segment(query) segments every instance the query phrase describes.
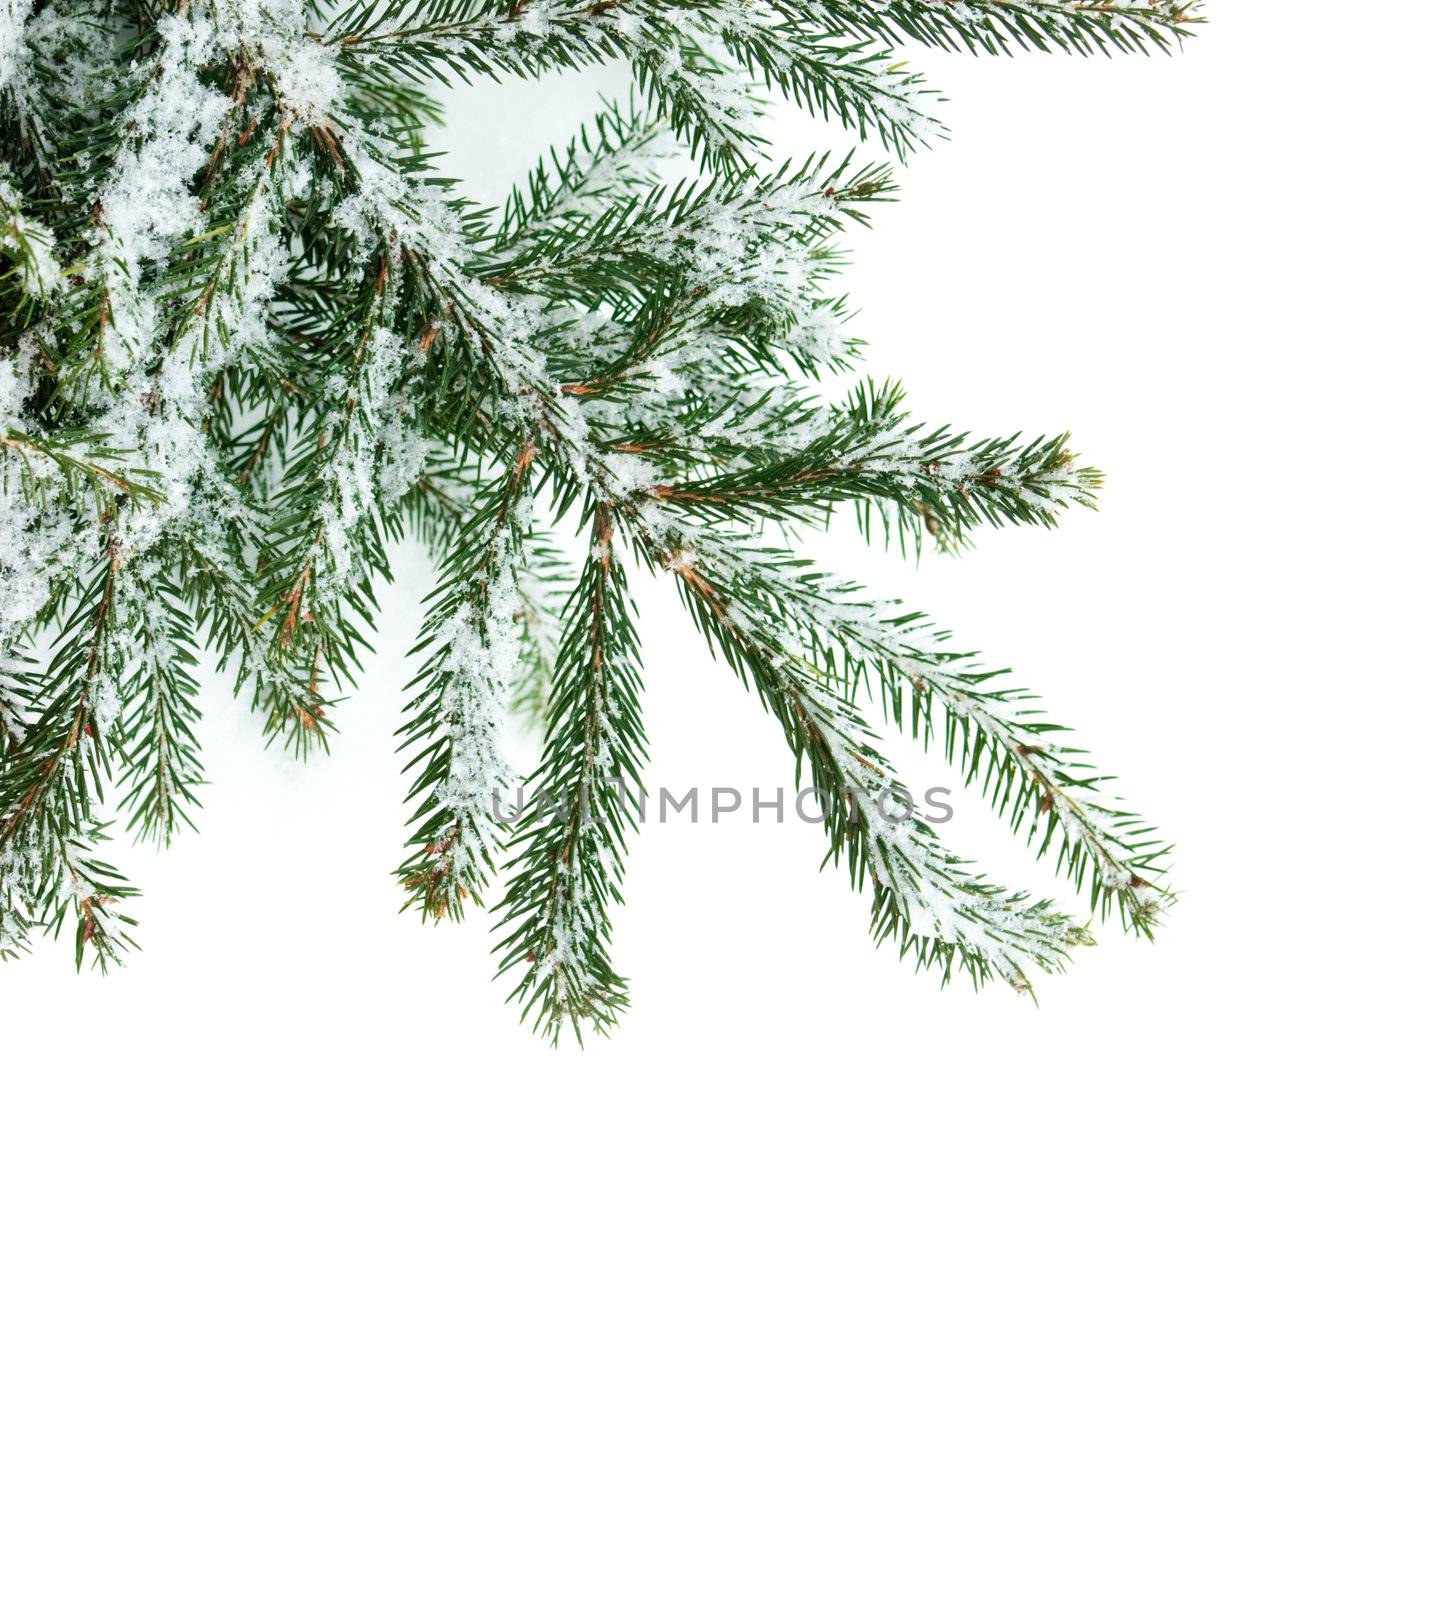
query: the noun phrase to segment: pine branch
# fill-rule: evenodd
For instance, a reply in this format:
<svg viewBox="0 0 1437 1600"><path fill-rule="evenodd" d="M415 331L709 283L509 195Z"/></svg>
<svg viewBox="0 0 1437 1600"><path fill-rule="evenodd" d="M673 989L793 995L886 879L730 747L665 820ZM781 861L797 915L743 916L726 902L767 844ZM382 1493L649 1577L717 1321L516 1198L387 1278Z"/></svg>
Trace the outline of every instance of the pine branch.
<svg viewBox="0 0 1437 1600"><path fill-rule="evenodd" d="M753 689L781 726L798 763L796 782L808 777L820 800L829 843L827 860L846 866L853 887L871 891L871 927L877 943L893 940L921 968L936 968L946 985L956 965L978 986L995 976L1026 993L1030 971L1060 971L1072 946L1091 942L1090 936L1047 903L994 887L946 850L876 746L862 717L802 656L781 614L763 610L763 592L746 566L707 558L683 546L666 549L650 530L641 535L652 557L676 577L687 607L709 643Z"/></svg>
<svg viewBox="0 0 1437 1600"><path fill-rule="evenodd" d="M518 652L512 710L520 727L541 728L546 721L560 658L563 602L572 589L574 580L569 565L551 543L532 532L522 546L522 565L515 578L517 602Z"/></svg>
<svg viewBox="0 0 1437 1600"><path fill-rule="evenodd" d="M387 322L387 299L391 268L388 255L381 255L365 278L357 339L344 371L333 376L323 390L325 405L313 419L306 439L292 455L280 493L280 509L271 543L271 569L263 598L265 615L274 619L273 647L276 658L293 655L320 663L326 671L351 682L374 621L373 575L388 579L385 503L399 500L409 484L394 483L385 495L382 482L387 460L404 447L388 431L409 358Z"/></svg>
<svg viewBox="0 0 1437 1600"><path fill-rule="evenodd" d="M47 676L51 692L0 765L0 949L12 954L26 947L32 926L45 926L57 932L69 910L76 916L78 966L87 952L102 969L132 944L126 930L132 920L108 908L134 892L112 868L87 853L105 836L91 815L111 771L109 736L119 710L113 667L118 560L114 550L61 629Z"/></svg>
<svg viewBox="0 0 1437 1600"><path fill-rule="evenodd" d="M637 305L660 289L677 286L727 305L743 303L742 289L757 286L823 259L817 252L849 220L866 223L868 207L891 200L896 192L891 172L881 165L858 166L851 156L784 162L757 178L741 181L725 174L671 186L634 187L606 206L557 210L542 218L532 216L522 234L501 246L497 259L481 264L483 279L495 288L551 289L572 293L577 284L589 297L597 290L621 304ZM772 254L785 245L793 251L791 260Z"/></svg>
<svg viewBox="0 0 1437 1600"><path fill-rule="evenodd" d="M0 448L9 454L0 472L7 475L11 463L20 476L20 493L38 508L57 501L72 507L80 501L99 519L113 515L119 495L138 504L156 504L162 499L155 485L156 473L133 462L132 453L111 447L102 434L60 428L42 433L16 431L0 434Z"/></svg>
<svg viewBox="0 0 1437 1600"><path fill-rule="evenodd" d="M627 193L645 191L654 186L657 171L674 151L671 132L633 99L626 107L608 103L562 147L553 147L534 165L524 182L513 187L494 230L494 247L503 254L566 219L591 216Z"/></svg>
<svg viewBox="0 0 1437 1600"><path fill-rule="evenodd" d="M845 34L816 6L737 6L705 0L631 0L599 6L580 0L502 5L483 0L443 6L356 6L333 23L329 36L350 59L381 58L398 71L440 77L526 75L626 58L650 103L707 164L733 173L751 169L754 149L761 147L749 85L758 78L813 114L833 118L862 137L874 135L900 156L942 134L924 104L929 95L916 75L899 70L857 42L875 37L869 27ZM723 52L704 48L705 38Z"/></svg>
<svg viewBox="0 0 1437 1600"><path fill-rule="evenodd" d="M854 30L892 45L907 39L941 49L963 48L974 54L1010 53L1012 49L1071 52L1078 55L1171 52L1204 21L1202 0L1142 0L1138 3L1123 3L1119 0L880 0L875 4L854 5L851 0L822 0L818 8Z"/></svg>
<svg viewBox="0 0 1437 1600"><path fill-rule="evenodd" d="M895 63L877 44L867 27L846 31L836 28L820 7L719 7L714 16L725 50L748 71L814 117L838 123L862 139L875 138L899 160L946 137L946 131L930 109L940 100L919 75Z"/></svg>
<svg viewBox="0 0 1437 1600"><path fill-rule="evenodd" d="M1052 523L1064 507L1092 504L1099 480L1059 439L983 439L910 421L897 385L866 384L830 406L816 383L860 358L849 307L834 285L844 229L893 195L887 169L829 156L772 165L758 120L766 90L904 154L939 134L927 89L894 54L915 44L987 55L1019 48L1124 55L1176 47L1201 19L1199 5L1013 0L362 0L328 21L301 0L117 0L97 8L56 3L15 12L0 68L0 951L74 918L78 954L105 963L128 945L127 887L103 861L105 788L119 767L122 809L138 832L165 841L190 818L199 788L195 663L202 636L278 738L301 755L327 744L338 685L357 682L396 538L416 537L438 566L402 731L415 810L401 879L424 916L458 918L508 851L499 954L525 1010L546 1031L613 1024L627 997L610 961L610 927L643 757L637 635L615 538L672 573L712 647L758 690L829 807L829 851L872 896L874 932L930 967L1025 985L1087 936L1051 905L992 887L915 818L859 707L873 693L890 720L936 742L1040 856L1047 852L1092 906L1148 933L1165 898L1162 849L1034 704L912 611L879 603L757 537L775 526L787 542L852 505L867 536L956 549L982 524ZM634 96L551 153L496 213L470 206L434 168L423 79L536 75L605 60L629 65ZM510 780L500 727L509 708L545 721L540 786L513 823L485 803ZM594 530L576 580L557 541L574 525Z"/></svg>
<svg viewBox="0 0 1437 1600"><path fill-rule="evenodd" d="M185 591L208 646L216 652L221 668L233 669L236 690L250 690L251 708L261 715L268 742L278 738L298 756L327 747L328 733L333 725L317 671L289 653L274 660L270 635L259 618L252 584L232 551L225 548L221 530L191 528L182 540L178 563Z"/></svg>
<svg viewBox="0 0 1437 1600"><path fill-rule="evenodd" d="M0 771L0 847L9 847L37 832L62 834L88 818L90 794L99 795L111 768L106 733L118 710L115 686L111 677L119 555L114 550L67 620L61 626L47 674L50 693L26 728L22 741Z"/></svg>
<svg viewBox="0 0 1437 1600"><path fill-rule="evenodd" d="M0 762L18 749L33 711L33 698L42 678L38 661L17 643L0 652Z"/></svg>
<svg viewBox="0 0 1437 1600"><path fill-rule="evenodd" d="M749 77L728 69L705 49L683 14L703 8L645 0L595 6L587 0L521 0L519 5L500 5L491 0L447 0L444 5L412 4L384 7L362 1L333 22L328 35L346 62L380 58L391 70L441 79L537 74L626 58L650 103L705 162L735 170L748 167L757 138Z"/></svg>
<svg viewBox="0 0 1437 1600"><path fill-rule="evenodd" d="M543 763L526 788L530 798L514 828L512 873L498 912L500 972L521 974L511 994L554 1043L567 1023L582 1041L581 1022L605 1034L627 1005L627 983L614 972L610 959L611 905L620 898L626 837L635 826L646 747L639 719L639 659L624 573L614 556L612 510L601 504L594 515L594 542L570 604L550 711Z"/></svg>
<svg viewBox="0 0 1437 1600"><path fill-rule="evenodd" d="M438 589L433 593L416 653L424 653L421 669L407 687L413 692L400 733L402 751L419 746L404 770L417 771L406 800L416 802L409 856L397 873L407 893L406 905L418 905L426 918L459 920L469 899L479 900L498 857L505 829L501 817L516 778L501 745L519 650L516 628L520 605L515 571L530 519L528 488L535 451L526 444L503 484L454 537Z"/></svg>
<svg viewBox="0 0 1437 1600"><path fill-rule="evenodd" d="M58 840L50 857L40 857L13 844L0 846L0 962L27 953L33 933L60 934L68 916L74 919L76 967L81 968L87 955L102 973L137 947L130 931L136 919L115 908L137 893L112 866L93 853L106 843L105 829L91 825L78 834Z"/></svg>
<svg viewBox="0 0 1437 1600"><path fill-rule="evenodd" d="M708 522L785 516L809 521L826 518L837 505L856 502L864 508L864 529L871 535L873 518L915 544L926 533L948 547L966 542L969 530L981 522L1054 525L1060 508L1092 505L1101 477L1095 470L1077 466L1064 438L1020 442L1015 438L975 441L945 429L923 431L904 415L900 388L869 385L830 412L825 425L798 433L803 447L786 455L756 449L746 462L724 471L649 488L648 496Z"/></svg>
<svg viewBox="0 0 1437 1600"><path fill-rule="evenodd" d="M196 789L203 779L195 730L199 719L193 623L175 582L162 573L152 573L128 597L125 620L138 646L130 658L131 672L120 688L121 724L116 738L121 764L130 786L119 802L137 836L168 844L181 824L195 827L191 811L198 803Z"/></svg>
<svg viewBox="0 0 1437 1600"><path fill-rule="evenodd" d="M6 319L18 327L28 324L44 302L60 288L62 280L54 235L46 225L28 214L25 200L7 176L4 166L0 164L0 298L0 304L7 302Z"/></svg>
<svg viewBox="0 0 1437 1600"><path fill-rule="evenodd" d="M873 601L857 584L832 579L793 553L706 535L685 542L670 561L700 561L705 572L719 572L731 590L741 585L777 629L802 640L805 656L843 698L853 704L863 692L874 692L889 719L927 744L934 740L1040 858L1056 847L1056 866L1101 918L1116 909L1126 927L1150 937L1170 895L1162 885L1167 848L1155 839L1153 829L1110 797L1083 753L1053 738L1068 731L1047 719L1030 693L1001 683L1006 674L984 669L973 654L951 650L946 633L913 608Z"/></svg>
<svg viewBox="0 0 1437 1600"><path fill-rule="evenodd" d="M737 6L730 0L546 0L448 0L441 6L410 0L394 5L362 0L333 22L328 37L347 61L381 60L398 73L441 78L524 76L626 58L649 101L708 164L730 171L749 170L757 139L746 83L757 78L806 110L866 137L873 135L900 157L942 135L921 78L892 64L886 51L905 42L992 55L1024 49L1106 55L1171 51L1201 22L1201 4L1180 5L1168 0L1133 5L1080 0L889 0L859 6L848 0L793 0ZM743 71L739 78L699 42L707 39Z"/></svg>

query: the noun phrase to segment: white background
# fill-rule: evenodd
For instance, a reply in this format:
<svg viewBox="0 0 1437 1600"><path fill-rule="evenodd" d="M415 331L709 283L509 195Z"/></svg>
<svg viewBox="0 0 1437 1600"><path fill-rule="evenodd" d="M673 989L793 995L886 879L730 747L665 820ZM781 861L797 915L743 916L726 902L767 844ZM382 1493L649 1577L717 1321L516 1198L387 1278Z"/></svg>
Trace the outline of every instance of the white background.
<svg viewBox="0 0 1437 1600"><path fill-rule="evenodd" d="M1432 380L1427 8L1227 2L1180 61L937 60L955 139L911 164L902 201L858 239L850 283L876 371L906 376L918 412L989 432L1067 428L1110 478L1102 509L1049 532L992 531L960 562L879 571L1041 692L1177 842L1182 905L1151 949L1109 934L1029 1006L1004 993L941 992L868 945L865 911L836 874L819 877L816 830L768 823L649 827L637 843L617 945L636 1005L613 1042L550 1053L500 1003L482 922L434 931L395 915L402 790L391 746L424 571L402 561L377 660L330 760L300 771L265 753L222 687L206 694L209 789L200 833L159 858L140 852L144 953L119 976L75 978L60 948L0 973L0 1587L10 1600L574 1596L1045 1599L1433 1595L1433 1107L1430 1052L1429 650ZM657 586L640 585L654 782L777 786L791 776L782 742ZM577 85L457 96L452 165L480 191L583 114ZM1010 881L1046 882L971 796L950 836ZM852 535L826 535L835 569L879 570ZM823 140L794 117L785 141Z"/></svg>

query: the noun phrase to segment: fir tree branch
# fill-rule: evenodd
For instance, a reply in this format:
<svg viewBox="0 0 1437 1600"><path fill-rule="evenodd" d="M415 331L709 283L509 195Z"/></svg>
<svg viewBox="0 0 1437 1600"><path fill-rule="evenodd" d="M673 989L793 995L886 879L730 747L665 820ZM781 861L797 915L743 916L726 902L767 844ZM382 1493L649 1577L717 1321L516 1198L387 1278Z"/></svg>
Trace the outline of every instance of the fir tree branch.
<svg viewBox="0 0 1437 1600"><path fill-rule="evenodd" d="M800 449L786 455L762 449L728 470L650 487L647 495L710 522L784 516L808 520L826 518L837 505L856 502L865 509L864 531L871 533L871 516L917 542L925 532L943 545L965 544L969 530L981 522L1055 525L1058 510L1070 505L1091 506L1102 477L1092 469L1077 466L1064 438L1020 442L1015 438L975 441L945 429L923 431L905 416L899 387L869 385L830 412L825 425L807 429Z"/></svg>
<svg viewBox="0 0 1437 1600"><path fill-rule="evenodd" d="M832 687L851 703L866 689L875 692L886 716L925 743L937 739L946 756L1041 857L1056 846L1056 868L1089 897L1094 914L1104 917L1116 909L1125 927L1149 937L1170 897L1162 882L1167 851L1149 826L1105 793L1106 780L1094 772L1083 753L1053 738L1068 731L1047 719L1029 692L1002 684L1005 674L984 669L973 654L951 650L946 634L918 610L874 601L856 584L832 579L790 552L702 534L683 546L677 561L700 560L704 571L720 573L730 589L742 586L778 629L803 641L804 653Z"/></svg>
<svg viewBox="0 0 1437 1600"><path fill-rule="evenodd" d="M816 251L849 220L866 223L868 207L891 200L896 192L891 172L881 164L858 165L851 156L785 162L756 178L739 180L725 174L667 187L635 188L604 208L578 208L533 219L522 235L500 246L497 260L480 263L483 280L497 288L581 290L637 306L656 292L678 286L728 305L743 303L739 293L817 260ZM772 254L785 245L794 252L791 261Z"/></svg>
<svg viewBox="0 0 1437 1600"><path fill-rule="evenodd" d="M819 17L809 28L794 28L792 16L780 14L780 7L767 7L770 26L760 24L761 8L746 9L724 7L721 37L726 48L748 71L814 117L836 122L862 139L875 138L899 160L946 137L946 130L931 110L940 100L919 75L904 69L871 43L867 29L843 33Z"/></svg>
<svg viewBox="0 0 1437 1600"><path fill-rule="evenodd" d="M560 659L563 605L575 582L569 565L550 542L532 532L521 548L522 564L515 577L518 632L518 658L514 676L513 712L521 728L542 728L546 720Z"/></svg>
<svg viewBox="0 0 1437 1600"><path fill-rule="evenodd" d="M110 676L120 554L113 546L102 570L60 630L48 672L52 695L39 709L16 750L0 770L0 848L10 847L36 830L62 834L87 819L91 792L98 796L110 767L107 742L96 725L97 713L109 722L115 710Z"/></svg>
<svg viewBox="0 0 1437 1600"><path fill-rule="evenodd" d="M387 534L379 486L385 437L406 357L388 322L387 298L391 267L388 254L381 254L365 277L358 331L345 371L331 380L325 392L326 407L318 413L300 450L293 452L280 493L280 509L271 543L271 569L263 597L265 615L274 619L273 646L276 658L292 654L322 663L326 671L353 682L358 653L366 647L374 616L373 575L390 576L384 547Z"/></svg>
<svg viewBox="0 0 1437 1600"><path fill-rule="evenodd" d="M530 518L528 485L536 451L526 442L492 504L482 504L453 541L416 650L426 658L407 688L412 694L400 732L401 752L419 746L404 770L418 769L406 799L419 802L411 820L410 854L397 873L411 905L419 905L425 918L459 920L467 899L479 900L498 856L505 829L500 815L516 777L500 745L518 653L516 567Z"/></svg>
<svg viewBox="0 0 1437 1600"><path fill-rule="evenodd" d="M1060 971L1072 946L1091 942L1088 934L1045 902L1000 889L970 872L968 864L948 852L882 756L861 716L802 657L779 619L753 605L754 591L746 568L725 570L684 547L666 550L647 531L645 545L676 578L687 607L709 643L755 691L782 728L798 763L798 782L807 774L821 801L831 861L846 867L853 887L871 891L871 929L878 944L892 939L919 968L935 968L946 985L956 964L977 986L995 976L1026 993L1031 970Z"/></svg>
<svg viewBox="0 0 1437 1600"><path fill-rule="evenodd" d="M131 931L135 919L114 908L137 894L112 866L94 853L107 839L104 828L91 824L77 834L57 840L48 855L15 843L0 846L0 962L27 953L34 931L59 935L68 915L75 919L75 964L79 970L87 954L102 973L136 947Z"/></svg>
<svg viewBox="0 0 1437 1600"><path fill-rule="evenodd" d="M16 643L4 648L4 640L0 638L0 762L18 749L33 711L33 697L43 678L38 661Z"/></svg>
<svg viewBox="0 0 1437 1600"><path fill-rule="evenodd" d="M855 34L836 28L821 6L739 6L728 0L616 0L596 7L588 0L522 0L515 6L491 0L464 0L442 7L357 5L334 22L328 36L350 58L380 57L398 70L440 77L523 75L623 58L629 61L640 89L706 163L732 171L748 170L759 140L749 84L757 78L814 114L834 118L863 137L874 134L899 156L941 134L940 126L924 107L928 93L917 76L897 69L862 44L875 36L867 26ZM704 39L721 48L733 66L702 44Z"/></svg>
<svg viewBox="0 0 1437 1600"><path fill-rule="evenodd" d="M43 223L28 215L25 200L8 177L5 166L0 163L0 296L10 302L5 319L20 327L28 324L44 302L62 286L62 274L56 255L56 242L52 231Z"/></svg>
<svg viewBox="0 0 1437 1600"><path fill-rule="evenodd" d="M745 170L757 141L743 84L758 78L813 114L838 121L863 137L875 135L899 157L941 135L942 127L924 106L930 95L917 75L895 67L885 52L905 42L982 54L1008 53L1015 48L1103 55L1171 51L1202 20L1200 3L1116 3L1112 0L882 0L861 6L850 0L781 0L739 5L730 0L517 0L448 0L442 7L411 0L392 5L361 0L333 22L327 38L349 59L379 58L402 73L440 77L527 75L627 58L644 93L705 160L724 169ZM697 41L715 42L745 73L737 79Z"/></svg>
<svg viewBox="0 0 1437 1600"><path fill-rule="evenodd" d="M62 627L48 671L50 693L0 766L0 947L12 953L25 948L31 927L41 925L58 930L70 909L77 918L76 964L88 953L102 969L132 944L125 930L132 920L106 908L133 892L111 867L86 854L104 835L91 816L111 770L107 736L119 710L113 671L119 553L113 546L104 566Z"/></svg>
<svg viewBox="0 0 1437 1600"><path fill-rule="evenodd" d="M418 537L439 566L402 733L416 809L402 878L425 915L458 917L512 843L499 950L524 1008L548 1032L614 1022L627 993L610 965L610 926L642 758L637 637L614 537L626 529L641 559L670 569L711 645L757 688L830 806L829 854L872 892L874 929L926 965L1025 984L1087 936L1048 904L994 888L948 852L926 823L885 810L908 801L857 706L873 690L888 717L943 748L1011 824L1106 912L1148 932L1162 900L1162 849L1033 705L909 610L879 604L753 536L776 523L788 536L853 504L867 535L956 548L982 523L1051 523L1063 506L1091 504L1099 479L1059 439L979 439L910 422L896 385L867 385L830 407L812 384L858 357L845 300L831 289L843 229L893 193L886 170L828 157L770 167L756 116L765 88L904 153L938 133L922 81L892 54L913 44L985 54L1021 49L1124 54L1175 47L1201 18L1199 6L1112 0L359 0L328 23L302 0L116 0L115 5L32 7L0 69L0 949L74 916L78 952L104 963L127 945L126 886L101 859L103 786L118 761L131 823L161 840L187 819L197 792L196 629L263 713L267 733L303 753L327 740L334 685L356 679L395 537ZM630 66L635 98L553 152L497 214L466 204L432 165L422 78L523 75L609 60ZM546 720L541 785L511 831L480 802L505 776L499 724L509 702ZM535 527L536 496L548 527L593 520L593 541L555 625L564 559Z"/></svg>
<svg viewBox="0 0 1437 1600"><path fill-rule="evenodd" d="M672 138L661 122L632 104L627 110L609 104L562 149L553 148L531 170L525 183L513 187L494 232L493 249L502 259L574 220L588 220L628 194L641 194L655 187L655 171L667 152Z"/></svg>
<svg viewBox="0 0 1437 1600"><path fill-rule="evenodd" d="M136 638L130 673L120 687L121 723L116 741L121 765L130 786L119 802L137 836L168 845L180 825L195 826L190 810L199 803L195 791L203 779L195 731L199 718L193 624L174 581L162 573L147 574L128 598L126 621Z"/></svg>
<svg viewBox="0 0 1437 1600"><path fill-rule="evenodd" d="M1114 0L879 0L873 4L854 5L853 0L819 0L818 8L848 27L891 45L907 39L939 49L963 48L974 54L1009 53L1013 48L1104 55L1171 51L1204 21L1202 0L1139 0L1136 4Z"/></svg>
<svg viewBox="0 0 1437 1600"><path fill-rule="evenodd" d="M0 448L9 452L21 475L23 493L35 504L44 504L58 485L60 499L72 505L78 500L87 501L97 518L113 515L119 495L137 503L158 504L161 499L153 470L137 465L125 465L123 472L116 467L129 460L130 453L110 446L102 434L64 429L38 434L18 431L0 434Z"/></svg>
<svg viewBox="0 0 1437 1600"><path fill-rule="evenodd" d="M252 709L261 714L268 741L277 737L298 756L328 745L329 709L316 673L291 653L274 660L270 637L260 619L252 584L231 552L224 548L219 530L189 528L180 542L179 569L197 622L205 632L206 642L217 653L221 668L233 668L236 689L250 688Z"/></svg>
<svg viewBox="0 0 1437 1600"><path fill-rule="evenodd" d="M747 81L726 73L698 44L694 30L683 24L702 7L642 0L595 5L589 0L520 0L517 5L490 0L447 0L440 5L414 0L386 6L363 0L333 20L326 35L346 67L378 57L394 71L441 79L537 74L626 58L646 94L683 137L720 164L744 163L753 138L753 109L748 102Z"/></svg>
<svg viewBox="0 0 1437 1600"><path fill-rule="evenodd" d="M645 743L639 719L639 659L624 573L614 556L612 510L601 503L594 515L594 541L569 608L549 716L544 760L528 787L530 798L513 831L513 868L498 912L500 971L521 973L512 995L554 1043L567 1023L582 1041L581 1022L607 1033L627 1004L627 983L614 972L610 958L611 904L620 898L626 836L636 825Z"/></svg>

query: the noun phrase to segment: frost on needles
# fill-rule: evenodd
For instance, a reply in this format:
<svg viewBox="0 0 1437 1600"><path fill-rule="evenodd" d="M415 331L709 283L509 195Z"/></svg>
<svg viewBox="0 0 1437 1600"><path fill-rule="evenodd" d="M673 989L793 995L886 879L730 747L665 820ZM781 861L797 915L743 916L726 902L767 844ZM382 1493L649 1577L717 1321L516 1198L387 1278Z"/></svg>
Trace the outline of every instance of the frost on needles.
<svg viewBox="0 0 1437 1600"><path fill-rule="evenodd" d="M890 800L904 791L875 725L932 740L1039 855L1048 854L1095 916L1148 935L1166 902L1162 846L1033 701L915 610L827 576L801 553L801 533L850 508L867 536L953 552L983 524L1049 523L1099 486L1061 439L986 438L911 421L896 385L862 381L836 405L819 384L858 360L849 311L834 282L842 231L894 195L888 169L847 155L774 163L762 135L764 101L777 94L899 157L941 134L933 96L899 57L924 49L1112 54L1172 50L1199 20L1194 5L1034 0L363 0L342 11L290 0L0 0L0 954L22 951L37 930L73 927L77 957L106 965L132 944L131 887L103 857L113 821L163 841L193 819L200 780L195 672L207 646L253 703L265 733L303 755L328 740L333 700L356 680L395 540L419 539L437 567L400 742L415 808L398 884L419 915L455 919L489 897L514 994L545 1031L612 1024L627 998L611 960L611 921L643 781L642 670L630 588L637 578L666 586L785 732L803 776L826 800L828 855L870 899L873 933L924 967L1025 988L1091 937L1077 911L992 884ZM634 95L551 153L500 211L476 209L434 172L426 142L437 115L426 84L541 73L614 60L631 68ZM543 756L518 817L492 804L513 785L504 726L517 713L542 722Z"/></svg>

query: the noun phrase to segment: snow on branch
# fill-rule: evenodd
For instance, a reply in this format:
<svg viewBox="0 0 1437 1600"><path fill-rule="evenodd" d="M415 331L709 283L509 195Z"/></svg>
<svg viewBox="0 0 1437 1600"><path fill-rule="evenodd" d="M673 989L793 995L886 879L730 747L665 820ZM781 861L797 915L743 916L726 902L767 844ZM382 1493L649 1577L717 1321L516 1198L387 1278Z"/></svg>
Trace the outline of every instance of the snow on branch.
<svg viewBox="0 0 1437 1600"><path fill-rule="evenodd" d="M689 534L669 561L720 574L730 589L743 589L774 627L802 642L803 654L844 699L854 703L865 691L874 695L893 724L929 742L936 739L947 756L1042 857L1054 849L1057 867L1101 916L1116 908L1126 927L1148 936L1171 897L1163 886L1165 847L1151 827L1107 793L1107 781L1061 737L1067 730L1047 719L1031 693L1005 683L1006 673L985 669L974 654L954 651L945 631L903 602L879 603L855 583L833 579L793 552L705 534Z"/></svg>
<svg viewBox="0 0 1437 1600"><path fill-rule="evenodd" d="M498 914L502 973L519 973L512 995L552 1039L567 1025L582 1039L581 1022L605 1033L627 1005L627 984L614 970L610 958L611 907L619 897L627 837L635 826L646 746L639 721L640 666L624 571L615 558L613 513L602 504L595 514L593 542L570 604L549 715L543 761L529 782L527 806L514 825L512 872Z"/></svg>
<svg viewBox="0 0 1437 1600"><path fill-rule="evenodd" d="M1083 929L1047 902L997 888L977 875L942 843L876 745L860 713L804 657L783 613L764 606L752 566L730 558L727 545L717 539L695 550L691 545L654 553L676 580L690 611L707 638L752 685L777 720L820 797L830 846L828 859L846 867L856 886L868 885L872 896L871 923L878 943L891 939L922 968L936 968L946 984L956 965L977 985L995 977L1026 992L1032 971L1061 970L1072 947L1092 941Z"/></svg>
<svg viewBox="0 0 1437 1600"><path fill-rule="evenodd" d="M456 921L490 898L514 995L545 1033L612 1026L628 1000L610 950L646 753L630 569L669 572L710 644L758 693L826 802L829 853L869 895L874 932L929 968L1026 987L1089 935L1056 904L993 886L921 819L866 720L865 702L944 752L1091 906L1149 933L1167 899L1164 850L1034 704L917 614L821 574L793 551L803 531L851 512L867 536L956 551L984 524L1052 524L1066 508L1093 505L1100 480L1061 437L986 437L913 421L897 384L863 381L836 404L825 380L862 361L856 317L837 284L845 229L872 224L895 193L891 172L859 155L772 160L760 115L775 94L902 155L942 133L911 48L1131 54L1172 49L1202 20L1197 5L967 0L361 0L333 12L301 0L0 1L0 955L47 929L73 928L77 957L107 964L130 946L129 885L103 861L109 816L163 843L195 820L201 790L196 659L211 647L271 739L304 756L327 748L340 692L359 682L397 540L412 538L435 567L400 737L412 808L399 888L422 917ZM633 95L553 150L497 210L471 205L435 167L429 80L518 77L603 62L628 64ZM544 751L516 810L508 723L514 710L543 724Z"/></svg>

